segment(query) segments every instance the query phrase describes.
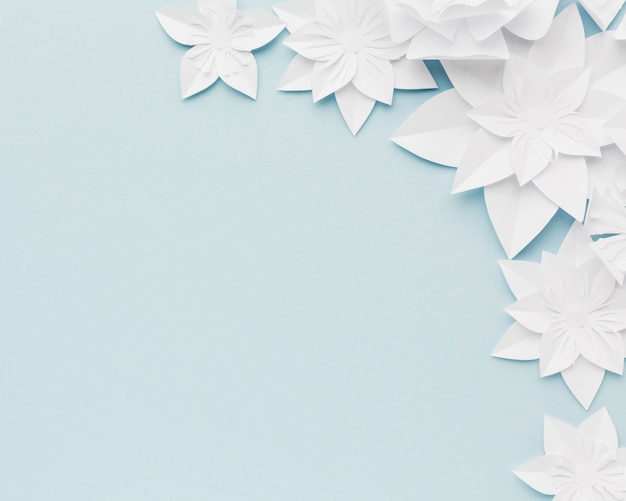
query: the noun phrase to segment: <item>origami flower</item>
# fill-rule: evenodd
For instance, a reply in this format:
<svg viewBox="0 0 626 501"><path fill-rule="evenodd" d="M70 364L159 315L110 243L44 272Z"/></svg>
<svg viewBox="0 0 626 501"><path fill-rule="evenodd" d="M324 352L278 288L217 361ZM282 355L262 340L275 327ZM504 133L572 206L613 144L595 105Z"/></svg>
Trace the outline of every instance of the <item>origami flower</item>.
<svg viewBox="0 0 626 501"><path fill-rule="evenodd" d="M516 475L535 490L548 495L555 495L554 499L560 501L617 501L626 499L626 449L618 447L618 439L615 427L606 409L603 408L583 422L578 428L546 416L544 420L544 444L545 454L514 470Z"/></svg>
<svg viewBox="0 0 626 501"><path fill-rule="evenodd" d="M621 154L618 163L611 165L611 172L610 181L601 186L596 186L590 201L584 227L587 234L598 237L590 246L621 286L623 283L626 272L626 159Z"/></svg>
<svg viewBox="0 0 626 501"><path fill-rule="evenodd" d="M417 89L436 88L436 84L423 62L405 60L407 44L394 42L390 39L384 13L377 0L312 0L281 5L274 8L278 16L285 21L291 34L284 43L298 54L287 69L279 88L285 91L305 91L312 90L314 103L334 93L341 113L352 133L356 134L369 116L377 101L391 105L394 89Z"/></svg>
<svg viewBox="0 0 626 501"><path fill-rule="evenodd" d="M544 253L540 264L521 261L501 261L501 267L508 284L518 300L506 310L517 321L507 332L491 354L497 357L518 360L540 359L540 377L549 376L560 372L568 387L583 406L587 409L596 395L606 370L622 375L624 366L626 331L626 286L616 287L615 279L591 250L591 239L583 233L582 225L575 223L557 255Z"/></svg>
<svg viewBox="0 0 626 501"><path fill-rule="evenodd" d="M620 63L625 58L612 37L593 38L586 45L582 22L576 6L572 4L558 16L545 37L534 43L516 44L517 50L508 61L474 61L444 62L444 66L455 88L437 95L416 111L394 136L393 141L419 156L441 164L458 167L453 187L454 193L483 187L489 216L508 257L514 257L546 226L560 207L581 222L584 217L588 192L588 171L585 157L600 157L602 147L613 142L604 126L624 104Z"/></svg>
<svg viewBox="0 0 626 501"><path fill-rule="evenodd" d="M171 38L184 45L193 46L185 55L182 61L180 74L182 97L187 98L209 87L219 78L231 87L256 100L257 89L257 66L252 51L270 42L283 30L284 24L274 17L266 13L258 11L249 11L243 12L236 9L236 0L198 0L198 9L185 6L170 7L159 10L156 14L161 25Z"/></svg>
<svg viewBox="0 0 626 501"><path fill-rule="evenodd" d="M536 40L545 35L553 19L558 0L434 0L430 1L414 0L385 0L388 11L391 36L395 41L406 41L411 39L407 57L411 59L508 59L509 51L502 29L528 40Z"/></svg>

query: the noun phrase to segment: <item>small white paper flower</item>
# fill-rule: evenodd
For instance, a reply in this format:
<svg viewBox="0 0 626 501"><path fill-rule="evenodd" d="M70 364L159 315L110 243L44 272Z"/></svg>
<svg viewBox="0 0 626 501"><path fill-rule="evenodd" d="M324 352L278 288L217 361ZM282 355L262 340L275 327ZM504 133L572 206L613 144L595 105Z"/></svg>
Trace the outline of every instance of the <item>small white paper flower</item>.
<svg viewBox="0 0 626 501"><path fill-rule="evenodd" d="M401 41L411 40L408 55L408 59L504 59L510 56L503 30L528 40L536 40L545 35L553 19L558 0L385 0L388 11L391 35L394 40Z"/></svg>
<svg viewBox="0 0 626 501"><path fill-rule="evenodd" d="M286 4L273 7L277 15L287 23L287 28L292 34L283 42L298 54L287 69L279 88L285 91L305 91L312 90L314 103L333 94L348 126L353 134L357 133L369 116L377 101L390 105L393 98L394 89L436 89L436 84L423 62L405 60L407 44L394 42L390 39L384 13L377 0L311 0Z"/></svg>
<svg viewBox="0 0 626 501"><path fill-rule="evenodd" d="M518 477L535 490L547 495L554 495L554 501L620 501L626 499L626 449L619 448L616 429L607 410L603 408L587 419L577 428L548 416L544 417L544 446L545 454L517 468L514 472Z"/></svg>
<svg viewBox="0 0 626 501"><path fill-rule="evenodd" d="M184 45L193 46L185 55L182 61L180 73L182 98L187 98L209 87L219 78L231 87L256 100L258 75L256 61L251 52L273 40L283 29L285 24L269 14L259 11L239 11L236 7L236 0L198 0L198 9L185 6L168 7L157 11L157 17L161 25L171 38Z"/></svg>
<svg viewBox="0 0 626 501"><path fill-rule="evenodd" d="M417 155L440 164L458 167L453 187L455 193L483 187L489 216L508 257L514 257L546 226L560 207L581 222L585 213L589 182L586 157L600 157L602 147L613 143L606 125L624 104L623 66L626 54L612 37L593 37L586 42L582 22L576 6L572 4L558 16L545 37L537 41L517 44L515 52L508 61L443 61L444 66L455 88L437 95L416 111L398 131L392 140Z"/></svg>
<svg viewBox="0 0 626 501"><path fill-rule="evenodd" d="M592 244L592 248L607 268L613 275L620 285L623 284L626 272L626 159L621 154L618 163L612 165L610 180L601 186L596 186L590 201L584 227L588 234L597 238Z"/></svg>
<svg viewBox="0 0 626 501"><path fill-rule="evenodd" d="M501 267L508 284L517 299L506 311L517 321L507 332L491 354L497 357L518 360L539 359L541 378L560 373L573 394L585 408L589 407L601 384L606 370L622 375L624 369L626 321L626 286L616 286L616 281L591 249L591 240L584 232L580 224L575 222L557 255L544 252L540 264L521 261L501 261Z"/></svg>

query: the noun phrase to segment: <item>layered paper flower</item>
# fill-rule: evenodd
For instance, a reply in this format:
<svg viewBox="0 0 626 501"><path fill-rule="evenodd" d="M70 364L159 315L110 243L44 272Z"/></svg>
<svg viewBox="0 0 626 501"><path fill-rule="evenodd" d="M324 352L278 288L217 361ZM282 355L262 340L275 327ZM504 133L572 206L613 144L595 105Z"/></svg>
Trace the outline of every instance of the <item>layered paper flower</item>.
<svg viewBox="0 0 626 501"><path fill-rule="evenodd" d="M554 499L560 501L618 501L626 499L626 449L619 448L616 429L607 410L603 408L586 420L577 428L548 416L544 417L544 446L545 454L514 470L516 475L535 490L547 495L555 495Z"/></svg>
<svg viewBox="0 0 626 501"><path fill-rule="evenodd" d="M607 158L604 163L608 164L611 169L608 177L603 184L597 183L590 201L584 227L587 233L592 236L597 237L591 246L598 256L620 285L623 284L626 272L626 159L622 154L616 159L612 157Z"/></svg>
<svg viewBox="0 0 626 501"><path fill-rule="evenodd" d="M280 91L312 91L314 103L333 94L344 118L352 133L356 134L369 116L377 101L390 105L393 98L394 89L436 89L436 84L422 61L408 61L405 57L408 43L393 42L390 38L384 13L377 0L312 0L289 3L273 8L278 16L285 21L291 34L284 43L298 54L288 68L280 85Z"/></svg>
<svg viewBox="0 0 626 501"><path fill-rule="evenodd" d="M219 78L231 87L256 100L258 75L256 61L251 52L273 40L283 29L285 24L269 14L259 11L239 11L236 7L236 0L198 0L198 9L185 6L168 7L157 11L157 17L161 25L171 38L184 45L193 46L184 56L181 65L180 76L182 97L187 98L211 86Z"/></svg>
<svg viewBox="0 0 626 501"><path fill-rule="evenodd" d="M503 30L528 40L536 40L545 35L553 19L558 0L385 0L388 11L391 36L396 41L411 41L407 56L411 59L508 59L509 52Z"/></svg>
<svg viewBox="0 0 626 501"><path fill-rule="evenodd" d="M545 227L560 207L581 222L584 217L588 192L588 174L586 157L600 157L602 147L612 142L605 129L606 122L625 104L619 91L623 70L618 67L619 59L606 61L621 50L607 46L619 44L611 37L590 41L590 57L586 60L586 45L582 22L575 4L571 5L558 16L545 37L535 43L517 44L517 50L508 61L470 61L444 62L444 66L455 88L437 95L416 111L398 131L392 140L417 155L440 164L458 167L453 187L454 193L483 187L489 216L508 257L514 257Z"/></svg>
<svg viewBox="0 0 626 501"><path fill-rule="evenodd" d="M615 279L591 249L591 240L584 232L581 224L575 222L557 255L544 253L540 264L523 261L501 261L501 267L508 284L517 299L506 311L517 321L507 332L491 354L497 357L518 360L540 359L540 377L560 373L573 394L585 408L589 407L601 384L606 370L619 374L623 374L626 336L626 286L617 286Z"/></svg>

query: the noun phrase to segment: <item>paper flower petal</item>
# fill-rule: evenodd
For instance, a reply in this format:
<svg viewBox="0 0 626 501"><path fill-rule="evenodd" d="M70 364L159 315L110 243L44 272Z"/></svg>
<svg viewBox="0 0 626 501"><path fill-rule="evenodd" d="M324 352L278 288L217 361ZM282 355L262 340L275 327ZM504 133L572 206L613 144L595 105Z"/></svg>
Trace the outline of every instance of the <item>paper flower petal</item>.
<svg viewBox="0 0 626 501"><path fill-rule="evenodd" d="M571 366L561 372L561 374L566 384L572 393L584 408L588 409L593 401L600 387L604 377L605 370L590 362L583 357L579 357Z"/></svg>
<svg viewBox="0 0 626 501"><path fill-rule="evenodd" d="M395 76L394 85L396 89L410 90L421 89L437 89L437 84L423 61L415 60L410 60L402 58L391 62Z"/></svg>
<svg viewBox="0 0 626 501"><path fill-rule="evenodd" d="M546 454L560 456L567 454L572 444L576 444L580 440L581 434L575 427L548 416L544 416L544 449Z"/></svg>
<svg viewBox="0 0 626 501"><path fill-rule="evenodd" d="M314 5L314 3L309 0L304 0L302 1L294 1L278 5L273 7L274 11L279 18L287 23L287 28L290 33L295 32L314 20L316 16Z"/></svg>
<svg viewBox="0 0 626 501"><path fill-rule="evenodd" d="M374 107L376 101L363 94L350 83L335 93L336 100L342 115L352 134L356 135L369 116Z"/></svg>
<svg viewBox="0 0 626 501"><path fill-rule="evenodd" d="M453 85L459 94L470 104L474 107L492 98L494 95L502 92L502 84L504 65L502 61L443 61L442 64Z"/></svg>
<svg viewBox="0 0 626 501"><path fill-rule="evenodd" d="M478 129L477 125L465 115L470 108L454 89L438 94L416 110L395 134L392 140L399 145L417 155L428 160L444 165L458 165L474 134ZM452 149L450 145L456 145Z"/></svg>
<svg viewBox="0 0 626 501"><path fill-rule="evenodd" d="M157 19L163 28L170 37L180 44L191 46L206 42L208 38L208 33L205 27L200 23L210 23L204 14L192 7L184 6L174 6L161 9L156 12Z"/></svg>
<svg viewBox="0 0 626 501"><path fill-rule="evenodd" d="M550 326L552 319L548 314L545 302L540 292L536 292L522 297L515 303L506 308L506 312L508 313L523 326L536 333L544 333Z"/></svg>
<svg viewBox="0 0 626 501"><path fill-rule="evenodd" d="M258 72L256 62L252 56L248 65L242 66L239 71L229 73L225 75L221 75L221 79L232 88L256 100L257 90L257 86Z"/></svg>
<svg viewBox="0 0 626 501"><path fill-rule="evenodd" d="M517 36L527 40L537 40L545 36L551 24L558 4L558 0L541 0L532 2L525 7L513 20L506 24L506 28L511 32Z"/></svg>
<svg viewBox="0 0 626 501"><path fill-rule="evenodd" d="M508 257L511 258L519 253L529 242L533 240L552 218L559 207L544 195L531 182L521 187L513 176L502 181L485 187L485 200L490 218L500 241Z"/></svg>
<svg viewBox="0 0 626 501"><path fill-rule="evenodd" d="M618 435L614 424L606 408L602 408L583 422L578 428L581 433L589 439L605 445L610 450L618 450Z"/></svg>
<svg viewBox="0 0 626 501"><path fill-rule="evenodd" d="M279 85L279 90L286 91L307 91L312 90L312 75L315 63L314 62L299 55L296 55L288 67Z"/></svg>
<svg viewBox="0 0 626 501"><path fill-rule="evenodd" d="M207 68L198 68L196 58L192 56L198 52L192 47L182 59L180 72L181 94L183 99L187 98L200 92L211 86L219 77L216 67L212 64Z"/></svg>
<svg viewBox="0 0 626 501"><path fill-rule="evenodd" d="M540 288L540 267L538 263L524 261L504 260L500 260L499 264L509 287L517 299L518 299L537 292Z"/></svg>
<svg viewBox="0 0 626 501"><path fill-rule="evenodd" d="M516 360L535 360L539 358L540 354L541 335L538 334L524 327L517 322L510 327L491 353L493 357Z"/></svg>
<svg viewBox="0 0 626 501"><path fill-rule="evenodd" d="M233 42L233 47L238 50L252 51L261 47L267 44L277 37L280 32L284 29L285 23L273 16L263 11L245 11L245 17L246 21L251 21L247 35L236 38Z"/></svg>
<svg viewBox="0 0 626 501"><path fill-rule="evenodd" d="M560 483L552 473L556 465L556 460L555 456L543 455L515 469L514 474L534 489L543 494L549 495L553 495L557 493Z"/></svg>
<svg viewBox="0 0 626 501"><path fill-rule="evenodd" d="M581 4L600 28L604 31L615 17L624 3L624 0L579 0Z"/></svg>

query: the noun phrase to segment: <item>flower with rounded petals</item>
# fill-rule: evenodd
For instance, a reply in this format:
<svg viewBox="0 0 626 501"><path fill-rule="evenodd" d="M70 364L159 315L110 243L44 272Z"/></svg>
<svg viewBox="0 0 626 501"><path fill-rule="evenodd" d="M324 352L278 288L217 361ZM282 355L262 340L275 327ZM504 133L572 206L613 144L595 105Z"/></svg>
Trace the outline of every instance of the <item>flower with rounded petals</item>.
<svg viewBox="0 0 626 501"><path fill-rule="evenodd" d="M284 43L298 54L289 67L280 85L280 90L312 90L314 103L334 93L342 114L351 131L356 134L370 114L377 101L390 105L392 103L394 88L405 89L436 88L436 84L422 61L408 62L405 57L407 44L394 42L390 39L384 13L376 0L312 0L307 2L296 2L278 6L273 9L285 21L291 34Z"/></svg>
<svg viewBox="0 0 626 501"><path fill-rule="evenodd" d="M416 111L394 136L393 141L419 156L438 163L457 167L453 188L454 193L483 187L489 216L508 257L514 257L545 227L560 207L580 222L584 218L589 190L587 159L602 156L601 148L614 142L619 131L614 132L607 126L625 104L621 66L626 62L626 53L612 37L599 34L586 41L581 18L575 5L571 5L557 17L545 37L535 42L519 43L508 61L444 61L443 65L455 88L437 95Z"/></svg>
<svg viewBox="0 0 626 501"><path fill-rule="evenodd" d="M544 420L544 443L545 455L537 458L517 468L514 473L532 488L546 495L555 495L554 500L565 501L620 501L626 499L626 449L619 448L616 429L605 407L604 408L587 419L577 428L555 419L546 416Z"/></svg>
<svg viewBox="0 0 626 501"><path fill-rule="evenodd" d="M414 59L505 59L510 55L503 30L527 40L536 40L545 35L552 21L558 0L385 0L388 12L391 35L394 40L401 41L411 40L407 58Z"/></svg>
<svg viewBox="0 0 626 501"><path fill-rule="evenodd" d="M582 405L588 408L599 388L606 370L622 375L624 367L626 332L626 286L616 287L615 279L591 250L591 239L585 235L580 224L575 223L558 255L544 253L540 264L520 261L502 261L501 265L509 286L518 300L506 310L517 321L505 335L493 352L496 357L521 360L540 359L540 377L561 373L567 385Z"/></svg>
<svg viewBox="0 0 626 501"><path fill-rule="evenodd" d="M209 87L219 78L233 88L255 99L257 91L257 68L255 59L251 52L273 40L284 29L284 24L269 14L258 11L249 11L243 12L236 9L236 0L198 0L198 8L183 6L165 8L157 11L157 17L161 25L171 38L184 45L193 46L185 55L181 65L180 76L182 97L187 98Z"/></svg>

